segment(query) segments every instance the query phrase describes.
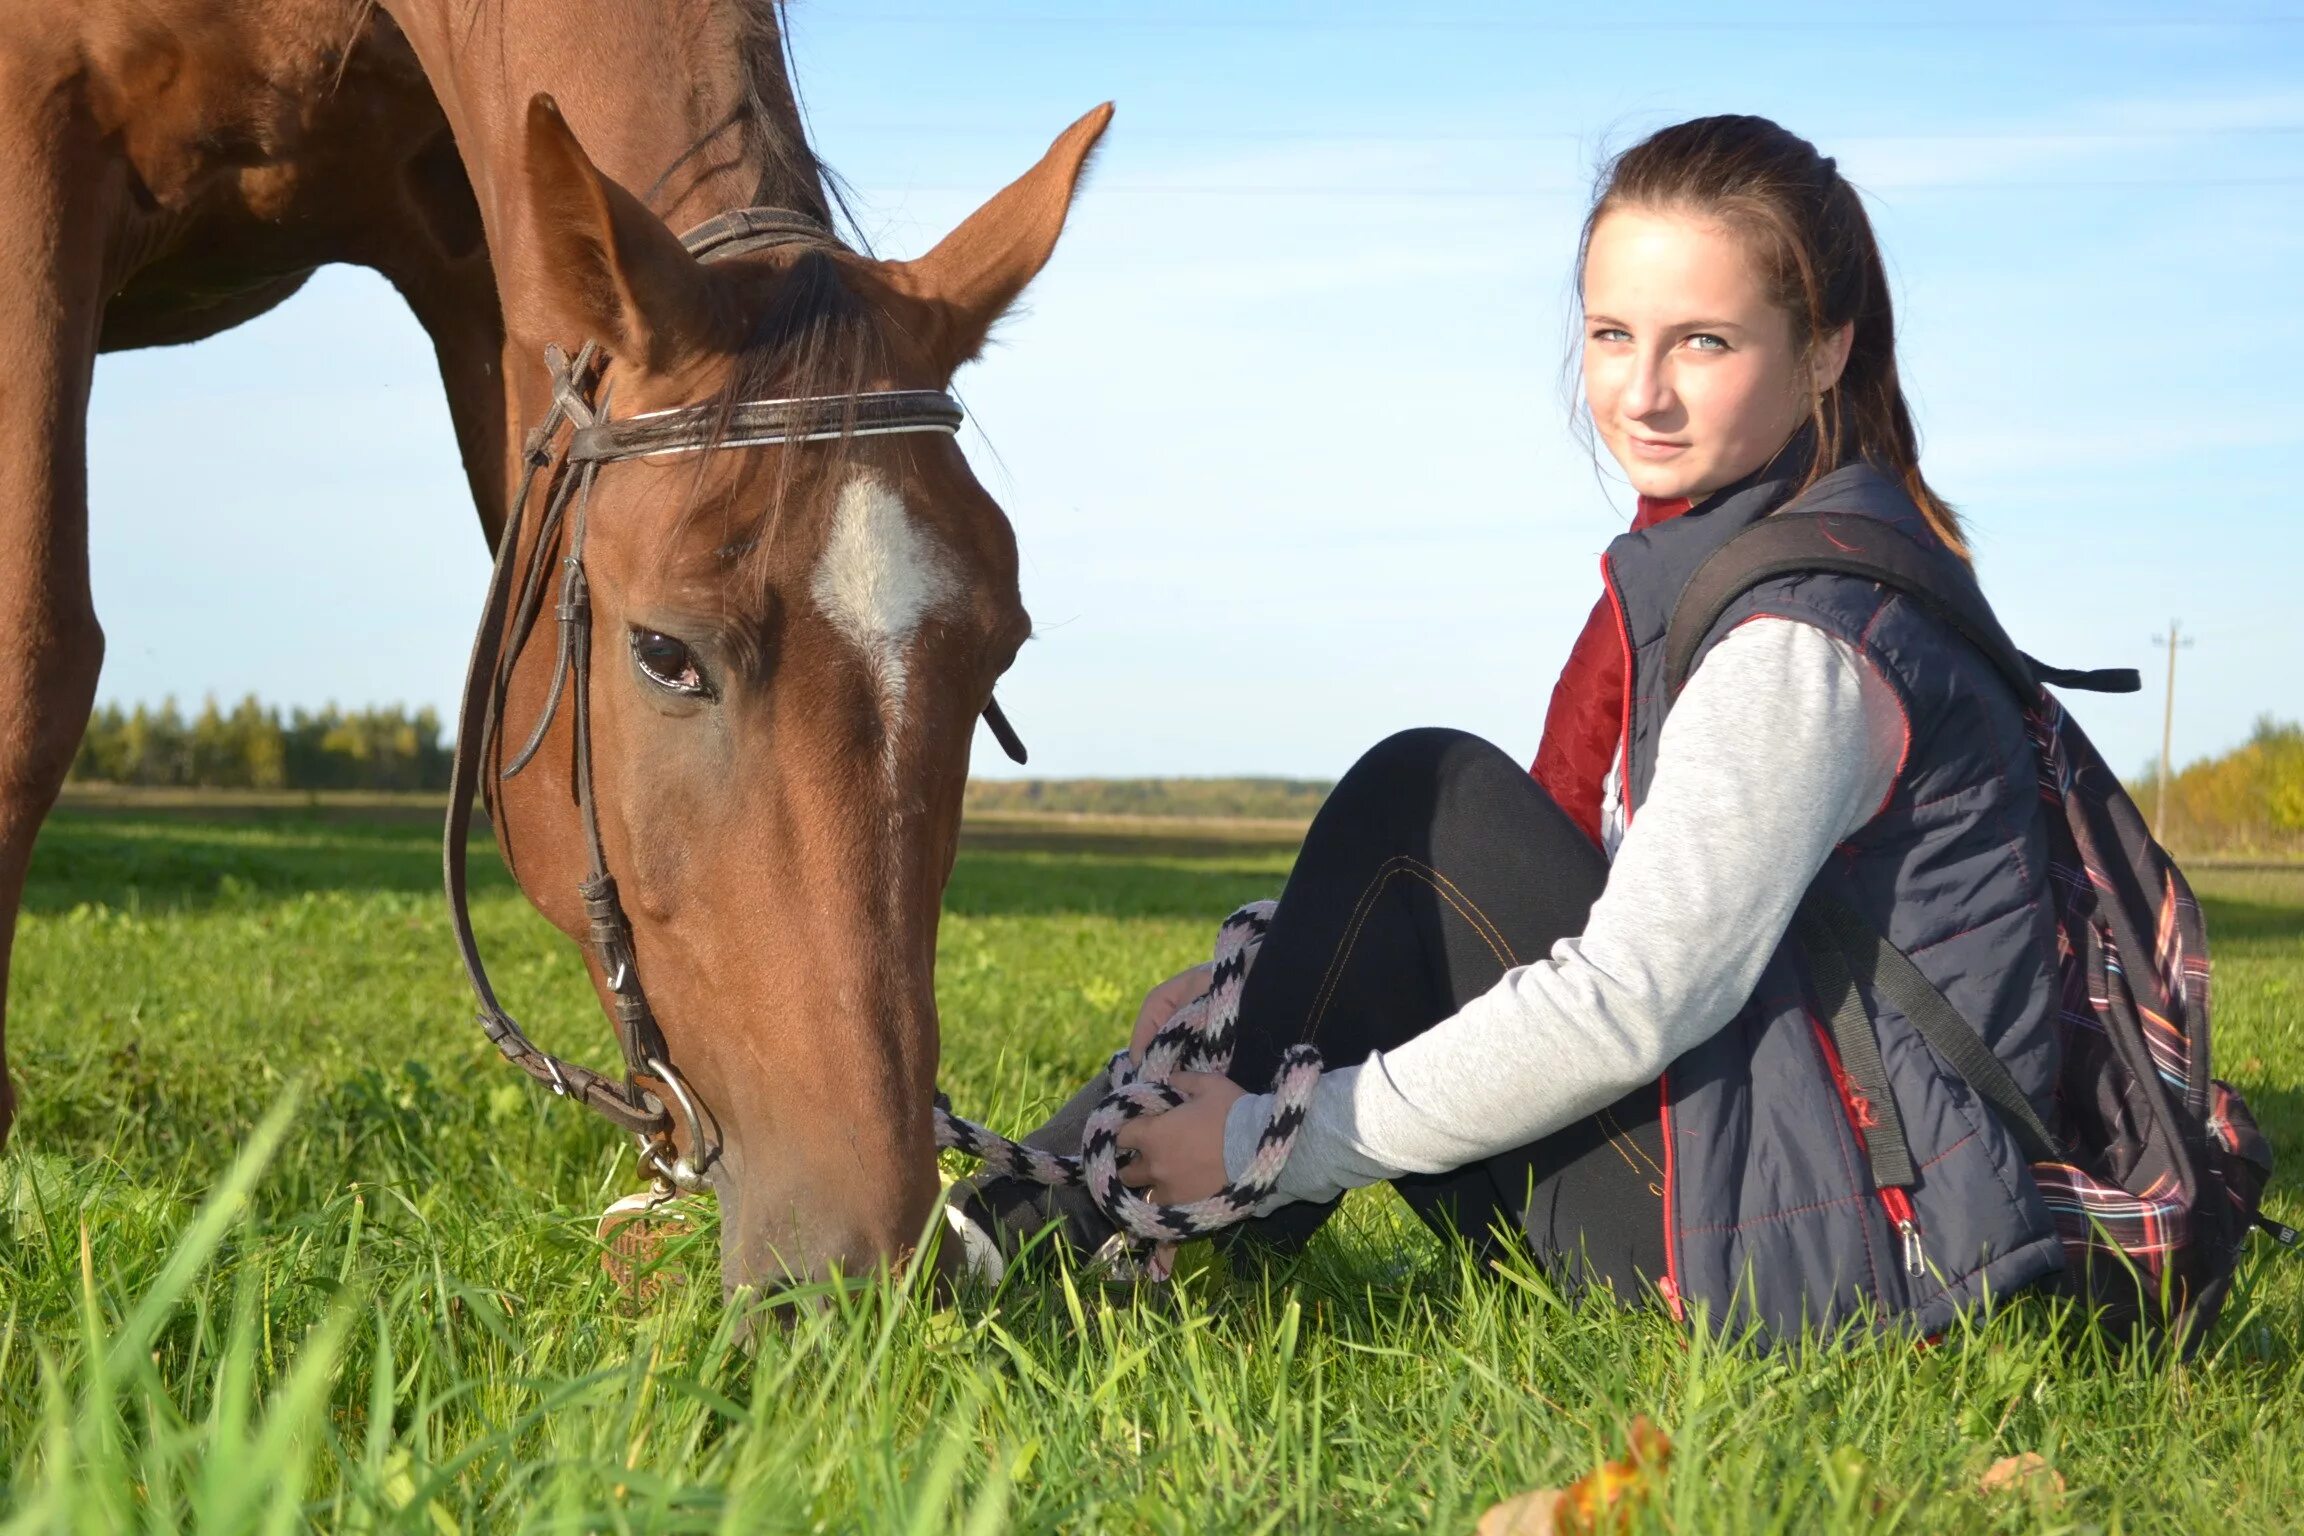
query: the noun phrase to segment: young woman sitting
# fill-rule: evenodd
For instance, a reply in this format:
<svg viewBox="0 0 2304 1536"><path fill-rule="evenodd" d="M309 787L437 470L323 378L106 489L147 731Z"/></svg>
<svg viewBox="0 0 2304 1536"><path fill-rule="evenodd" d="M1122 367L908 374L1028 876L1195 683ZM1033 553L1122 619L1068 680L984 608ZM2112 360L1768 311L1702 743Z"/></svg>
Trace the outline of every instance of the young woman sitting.
<svg viewBox="0 0 2304 1536"><path fill-rule="evenodd" d="M1927 1330L2061 1269L2059 1242L2013 1137L1891 1008L1878 1017L1880 1050L1916 1172L1909 1187L1877 1187L1866 1165L1874 1109L1843 1069L1793 919L1811 890L1837 898L1902 949L1973 1027L2044 1116L2052 1111L2059 978L2035 757L2017 699L1986 659L1919 603L1863 577L1812 571L1768 580L1733 603L1706 635L1683 692L1667 699L1662 640L1681 589L1728 538L1789 507L1885 520L1918 542L1966 558L1958 518L1924 480L1898 375L1890 291L1860 197L1810 144L1764 118L1713 117L1666 128L1613 161L1584 226L1578 255L1583 393L1593 429L1639 495L1638 517L1602 561L1605 588L1555 690L1532 774L1487 741L1446 729L1411 730L1378 744L1345 774L1311 826L1245 990L1230 1075L1177 1078L1188 1103L1127 1127L1125 1181L1167 1204L1210 1196L1243 1168L1268 1117L1264 1088L1288 1045L1312 1041L1328 1063L1277 1192L1247 1232L1301 1242L1350 1188L1388 1180L1425 1220L1478 1241L1513 1232L1568 1280L1782 1331L1835 1325L1863 1310ZM1059 1213L1085 1239L1101 1219L1071 1198L995 1178L973 1191L970 1209L1011 1236ZM1146 998L1135 1047L1207 983L1204 967L1165 981ZM1069 1151L1100 1083L1031 1139Z"/></svg>

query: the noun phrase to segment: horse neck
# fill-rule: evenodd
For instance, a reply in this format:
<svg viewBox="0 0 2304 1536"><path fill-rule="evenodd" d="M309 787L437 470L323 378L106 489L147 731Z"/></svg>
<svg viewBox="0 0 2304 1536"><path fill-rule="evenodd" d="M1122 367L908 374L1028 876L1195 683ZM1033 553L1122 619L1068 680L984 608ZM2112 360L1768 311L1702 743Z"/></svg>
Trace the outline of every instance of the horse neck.
<svg viewBox="0 0 2304 1536"><path fill-rule="evenodd" d="M412 43L450 123L480 207L513 347L530 351L553 339L522 296L536 292L534 247L520 226L522 149L528 103L539 91L551 94L596 166L650 205L677 231L731 208L768 202L824 218L827 200L786 72L776 0L713 0L703 5L633 5L630 0L380 0Z"/></svg>

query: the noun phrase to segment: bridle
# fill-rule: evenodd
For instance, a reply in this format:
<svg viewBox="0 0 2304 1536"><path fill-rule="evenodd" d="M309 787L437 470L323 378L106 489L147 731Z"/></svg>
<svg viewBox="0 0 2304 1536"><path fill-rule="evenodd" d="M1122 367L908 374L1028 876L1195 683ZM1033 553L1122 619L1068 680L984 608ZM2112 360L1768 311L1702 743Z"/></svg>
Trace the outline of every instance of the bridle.
<svg viewBox="0 0 2304 1536"><path fill-rule="evenodd" d="M559 1095L581 1102L636 1138L642 1164L664 1193L699 1191L722 1149L717 1123L677 1070L640 980L630 924L607 863L596 809L590 724L591 612L583 555L592 486L602 466L648 456L842 440L854 437L956 431L963 418L959 404L943 390L889 390L687 406L613 419L604 390L594 397L600 349L588 340L572 361L556 344L545 347L554 403L523 441L523 469L498 546L460 704L443 848L444 884L461 959L477 1000L479 1025L506 1058ZM480 954L469 911L467 853L474 795L498 732L512 670L539 615L555 546L561 547L556 656L541 715L499 774L509 780L533 761L565 696L571 700L575 786L590 866L579 886L592 949L605 977L625 1069L620 1081L538 1048L498 1000ZM709 262L786 244L836 245L821 223L789 210L749 207L721 214L682 237L691 255ZM537 480L546 483L544 512L514 599L513 568ZM1022 764L1025 749L994 701L983 714L1007 756ZM642 1077L663 1085L666 1098L640 1085Z"/></svg>

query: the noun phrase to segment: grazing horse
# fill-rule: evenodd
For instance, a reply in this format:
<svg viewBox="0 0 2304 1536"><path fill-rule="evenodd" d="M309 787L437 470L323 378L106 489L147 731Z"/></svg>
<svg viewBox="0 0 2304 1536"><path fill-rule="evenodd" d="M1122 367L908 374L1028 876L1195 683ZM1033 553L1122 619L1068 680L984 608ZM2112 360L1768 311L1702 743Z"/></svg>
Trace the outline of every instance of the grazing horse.
<svg viewBox="0 0 2304 1536"><path fill-rule="evenodd" d="M1110 108L1075 123L1039 163L914 262L876 262L822 238L771 244L704 265L676 236L731 209L769 205L828 226L825 179L801 129L774 0L636 6L617 0L86 0L0 13L0 341L11 359L0 400L17 438L0 467L0 959L3 966L34 834L60 788L91 707L103 648L87 572L84 417L98 350L195 341L279 304L323 261L360 262L391 280L433 340L483 530L513 571L566 557L567 522L513 507L528 432L556 405L547 346L589 361L578 389L608 418L769 398L942 390L1049 257ZM855 1271L903 1253L920 1235L937 1195L930 1115L938 1048L932 969L940 894L953 860L973 723L1026 634L1012 530L947 434L853 435L587 465L588 709L557 708L556 646L527 632L540 616L514 603L482 644L507 656L484 784L500 850L530 900L572 939L593 933L578 886L594 862L613 872L661 1041L718 1133L707 1176L723 1202L723 1275L730 1285ZM611 1013L624 979L588 948L595 989ZM532 762L510 778L508 756L540 721ZM14 1108L0 1070L0 1134Z"/></svg>

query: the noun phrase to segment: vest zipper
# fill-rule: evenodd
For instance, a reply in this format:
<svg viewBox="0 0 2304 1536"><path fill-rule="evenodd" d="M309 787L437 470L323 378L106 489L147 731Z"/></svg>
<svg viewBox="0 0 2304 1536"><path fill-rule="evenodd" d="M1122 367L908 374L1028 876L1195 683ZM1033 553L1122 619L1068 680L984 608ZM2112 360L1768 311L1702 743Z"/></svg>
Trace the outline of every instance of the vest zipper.
<svg viewBox="0 0 2304 1536"><path fill-rule="evenodd" d="M1921 1231L1908 1192L1897 1185L1876 1186L1876 1194L1886 1218L1899 1239L1904 1270L1910 1278L1925 1279L1927 1271ZM1809 1020L1813 1034L1824 1057L1828 1073L1860 1149L1868 1149L1867 1129L1872 1119L1868 1105L1856 1095L1840 1061L1836 1047L1822 1024L1811 1015Z"/></svg>
<svg viewBox="0 0 2304 1536"><path fill-rule="evenodd" d="M1674 1203L1676 1166L1667 1072L1659 1077L1659 1130L1664 1152L1661 1203L1666 1273L1658 1287L1675 1321L1685 1322L1685 1301L1679 1286L1675 1234Z"/></svg>
<svg viewBox="0 0 2304 1536"><path fill-rule="evenodd" d="M1619 800L1627 831L1635 812L1629 757L1636 658L1624 602L1615 581L1612 560L1604 553L1600 561L1603 586L1614 615L1616 635L1622 654L1622 691L1619 706L1620 731L1615 755ZM1661 1206L1666 1272L1657 1287L1675 1321L1686 1321L1685 1299L1680 1285L1674 1215L1676 1183L1676 1164L1670 1102L1668 1072L1659 1075L1659 1131L1663 1146L1662 1202ZM1603 802L1602 817L1605 835L1605 806Z"/></svg>
<svg viewBox="0 0 2304 1536"><path fill-rule="evenodd" d="M1881 1202L1901 1238L1904 1265L1907 1275L1918 1280L1926 1277L1926 1267L1920 1232L1911 1202L1905 1189L1888 1185L1878 1191Z"/></svg>

